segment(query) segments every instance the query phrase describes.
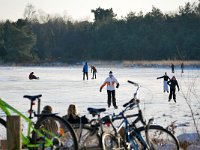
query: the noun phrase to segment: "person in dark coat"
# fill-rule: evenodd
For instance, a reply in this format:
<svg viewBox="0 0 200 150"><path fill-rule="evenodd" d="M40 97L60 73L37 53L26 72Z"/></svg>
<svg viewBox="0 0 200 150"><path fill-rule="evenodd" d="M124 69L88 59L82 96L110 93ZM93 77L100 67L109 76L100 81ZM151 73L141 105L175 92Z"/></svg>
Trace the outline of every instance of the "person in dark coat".
<svg viewBox="0 0 200 150"><path fill-rule="evenodd" d="M166 90L167 94L169 92L168 88L168 84L167 83L169 79L170 81L170 79L166 72L165 73L163 76L159 77L156 78L159 79L163 78L164 79L163 83L164 93Z"/></svg>
<svg viewBox="0 0 200 150"><path fill-rule="evenodd" d="M181 69L183 74L185 72L183 71L184 69L184 64L182 62L181 65Z"/></svg>
<svg viewBox="0 0 200 150"><path fill-rule="evenodd" d="M39 77L36 77L34 74L34 72L32 72L29 74L29 78L30 80L35 79L39 79Z"/></svg>
<svg viewBox="0 0 200 150"><path fill-rule="evenodd" d="M171 65L172 73L174 73L174 67L175 67L173 63Z"/></svg>
<svg viewBox="0 0 200 150"><path fill-rule="evenodd" d="M76 106L74 104L70 104L68 108L68 110L67 115L63 116L63 120L64 119L68 121L72 124L76 124L80 123L80 118L78 114Z"/></svg>
<svg viewBox="0 0 200 150"><path fill-rule="evenodd" d="M171 80L167 82L170 87L169 101L168 99L169 102L172 98L172 96L175 103L176 101L176 92L175 94L176 90L176 85L178 89L179 92L179 86L177 81L174 75Z"/></svg>
<svg viewBox="0 0 200 150"><path fill-rule="evenodd" d="M70 104L68 108L67 115L65 115L64 114L63 119L66 120L72 124L78 124L80 123L85 124L89 123L89 119L88 118L87 119L85 115L80 117L78 113L77 107L73 104Z"/></svg>

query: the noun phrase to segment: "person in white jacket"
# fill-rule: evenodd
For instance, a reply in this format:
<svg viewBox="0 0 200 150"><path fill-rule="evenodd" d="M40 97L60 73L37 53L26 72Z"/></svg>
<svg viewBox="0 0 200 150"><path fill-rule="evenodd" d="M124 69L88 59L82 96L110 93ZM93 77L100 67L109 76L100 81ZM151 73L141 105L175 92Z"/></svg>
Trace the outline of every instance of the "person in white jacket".
<svg viewBox="0 0 200 150"><path fill-rule="evenodd" d="M163 76L159 77L156 78L159 79L163 78L163 86L164 92L168 92L167 93L169 92L168 85L167 83L170 79L166 72L165 73Z"/></svg>
<svg viewBox="0 0 200 150"><path fill-rule="evenodd" d="M117 89L119 87L119 83L115 77L113 75L112 71L109 72L109 77L106 78L104 82L101 86L100 88L100 92L101 92L103 87L106 85L107 85L107 94L108 98L107 103L109 108L111 105L111 101L112 99L112 103L115 109L119 108L118 107L116 104L115 89L115 84Z"/></svg>

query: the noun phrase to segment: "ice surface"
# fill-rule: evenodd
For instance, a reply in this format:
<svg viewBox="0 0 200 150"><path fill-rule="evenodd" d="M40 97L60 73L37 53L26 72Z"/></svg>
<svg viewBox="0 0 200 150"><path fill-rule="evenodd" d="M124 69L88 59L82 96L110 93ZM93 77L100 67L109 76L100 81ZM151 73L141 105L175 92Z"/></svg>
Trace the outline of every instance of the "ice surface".
<svg viewBox="0 0 200 150"><path fill-rule="evenodd" d="M140 92L141 104L146 120L154 116L154 123L166 127L173 122L176 127L175 132L177 136L184 133L192 133L196 132L193 120L195 120L198 128L199 127L200 113L200 98L199 100L200 92L200 69L187 68L182 75L180 68L172 75L170 68L148 68L126 67L116 65L114 66L103 67L97 66L97 79L91 79L92 75L89 71L89 80L82 81L82 66L60 67L0 67L0 98L1 98L25 114L29 108L29 101L23 98L23 95L33 95L42 94L42 107L47 104L52 106L54 112L58 112L61 116L67 113L68 105L72 103L76 104L81 115L86 115L91 118L87 112L87 107L107 108L107 96L106 89L105 86L101 93L99 91L100 86L108 75L109 71L112 70L114 75L120 83L120 87L116 91L117 104L119 107L116 111L112 108L107 110L106 114L119 112L122 108L122 105L133 97L133 93L137 88L127 82L127 80L131 80L140 84L141 88ZM180 92L177 91L177 104L172 100L168 103L168 93L163 93L163 79L157 80L156 78L163 75L166 71L171 78L175 74L180 86ZM28 74L33 71L40 79L38 80L28 80ZM192 119L192 115L188 105L192 108L194 114Z"/></svg>

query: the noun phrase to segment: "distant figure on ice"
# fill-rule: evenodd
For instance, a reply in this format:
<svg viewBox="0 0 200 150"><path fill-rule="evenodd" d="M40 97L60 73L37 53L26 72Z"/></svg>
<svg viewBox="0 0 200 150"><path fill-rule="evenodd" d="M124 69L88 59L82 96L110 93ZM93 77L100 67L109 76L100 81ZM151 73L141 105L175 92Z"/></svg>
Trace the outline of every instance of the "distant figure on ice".
<svg viewBox="0 0 200 150"><path fill-rule="evenodd" d="M86 76L88 81L88 65L86 61L83 67L83 72L82 70L83 74L83 80L85 80L85 76Z"/></svg>
<svg viewBox="0 0 200 150"><path fill-rule="evenodd" d="M181 65L181 69L183 74L185 72L183 71L184 69L184 64L182 62Z"/></svg>
<svg viewBox="0 0 200 150"><path fill-rule="evenodd" d="M39 77L36 77L34 74L34 72L32 72L29 74L29 78L30 80L35 79L39 79Z"/></svg>
<svg viewBox="0 0 200 150"><path fill-rule="evenodd" d="M166 71L165 74L163 76L159 77L156 78L159 79L163 78L164 79L163 84L164 93L165 92L169 93L167 92L169 92L168 88L168 84L167 83L169 79L170 81L169 75L168 77Z"/></svg>
<svg viewBox="0 0 200 150"><path fill-rule="evenodd" d="M171 65L172 73L174 73L174 67L175 67L173 63Z"/></svg>
<svg viewBox="0 0 200 150"><path fill-rule="evenodd" d="M108 95L107 103L109 108L111 105L111 96L112 98L112 103L115 109L119 108L118 107L116 104L115 91L115 85L116 83L116 88L120 87L119 86L119 83L115 77L113 75L112 71L109 72L109 77L106 78L104 82L101 86L100 88L100 92L101 92L103 87L106 85L107 85L107 97Z"/></svg>
<svg viewBox="0 0 200 150"><path fill-rule="evenodd" d="M93 75L92 79L96 79L96 75L97 71L96 67L93 65L91 65L91 72Z"/></svg>
<svg viewBox="0 0 200 150"><path fill-rule="evenodd" d="M176 90L176 85L177 87L179 92L179 86L177 81L174 75L171 80L167 82L170 87L170 89L169 100L167 101L170 101L173 95L173 99L175 103L176 101L176 92L175 94Z"/></svg>

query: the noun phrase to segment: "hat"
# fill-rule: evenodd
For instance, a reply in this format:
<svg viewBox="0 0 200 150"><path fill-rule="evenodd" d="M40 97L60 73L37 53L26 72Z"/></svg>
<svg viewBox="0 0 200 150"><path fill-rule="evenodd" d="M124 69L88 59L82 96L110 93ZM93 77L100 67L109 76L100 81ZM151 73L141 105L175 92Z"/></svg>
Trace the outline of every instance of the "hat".
<svg viewBox="0 0 200 150"><path fill-rule="evenodd" d="M114 72L110 71L109 74L112 74Z"/></svg>
<svg viewBox="0 0 200 150"><path fill-rule="evenodd" d="M52 112L52 107L48 105L46 105L45 107L44 105L43 111L50 112Z"/></svg>

